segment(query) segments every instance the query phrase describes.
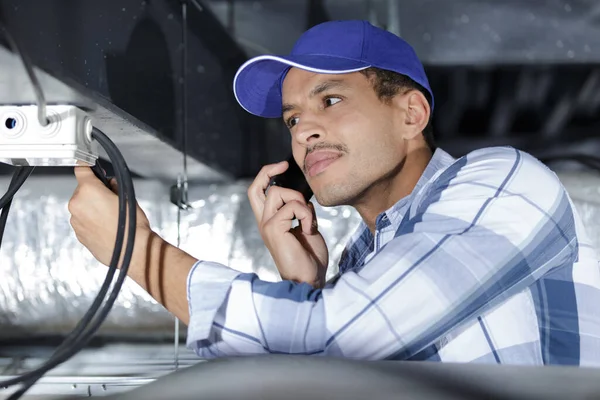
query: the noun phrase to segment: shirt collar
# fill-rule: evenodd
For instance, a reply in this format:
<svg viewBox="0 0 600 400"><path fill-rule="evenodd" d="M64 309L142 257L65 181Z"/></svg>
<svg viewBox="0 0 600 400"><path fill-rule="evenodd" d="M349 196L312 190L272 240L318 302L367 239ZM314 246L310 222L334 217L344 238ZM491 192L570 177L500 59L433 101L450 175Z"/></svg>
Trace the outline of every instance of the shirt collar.
<svg viewBox="0 0 600 400"><path fill-rule="evenodd" d="M431 159L411 193L400 200L387 210L379 215L377 219L378 223L377 230L391 225L396 229L398 228L404 215L407 211L414 198L415 194L419 193L430 180L434 178L436 174L454 162L454 158L444 151L440 149L436 149ZM339 272L343 273L361 264L369 252L373 251L373 242L374 238L364 221L361 221L345 248L341 256L339 264Z"/></svg>
<svg viewBox="0 0 600 400"><path fill-rule="evenodd" d="M389 225L398 226L404 215L406 208L412 201L415 194L419 193L424 186L435 176L438 171L445 168L455 161L453 157L443 150L438 147L434 152L429 162L411 193L399 200L387 210L383 212L378 216L377 221L383 220L381 221L388 220L381 226L387 226ZM358 236L362 233L364 229L368 229L367 225L362 221L357 232Z"/></svg>

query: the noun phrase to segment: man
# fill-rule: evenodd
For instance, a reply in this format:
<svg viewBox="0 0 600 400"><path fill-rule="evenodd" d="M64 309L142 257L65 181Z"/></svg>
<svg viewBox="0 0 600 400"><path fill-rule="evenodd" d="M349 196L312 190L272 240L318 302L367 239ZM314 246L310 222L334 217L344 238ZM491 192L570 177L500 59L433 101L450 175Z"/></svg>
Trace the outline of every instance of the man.
<svg viewBox="0 0 600 400"><path fill-rule="evenodd" d="M248 112L265 117L282 117L290 131L294 158L305 174L318 202L323 206L352 205L364 219L340 261L340 274L331 282L323 282L329 254L317 226L314 208L292 189L272 187L265 194L270 178L287 170L285 162L264 167L247 191L262 237L284 280L272 283L213 262L200 261L165 242L152 229L140 209L136 243L129 276L189 326L188 345L203 357L269 353L310 354L365 359L425 360L492 363L600 365L600 275L595 255L572 203L556 176L531 156L511 148L481 149L456 160L433 144L430 124L434 101L424 70L412 48L399 37L359 20L321 24L303 34L289 57L262 56L251 60L241 67L234 82L235 97ZM86 167L76 168L79 186L70 203L71 223L79 239L101 263L108 264L113 247L117 215L117 196L105 188ZM301 222L298 228L291 229L294 216Z"/></svg>

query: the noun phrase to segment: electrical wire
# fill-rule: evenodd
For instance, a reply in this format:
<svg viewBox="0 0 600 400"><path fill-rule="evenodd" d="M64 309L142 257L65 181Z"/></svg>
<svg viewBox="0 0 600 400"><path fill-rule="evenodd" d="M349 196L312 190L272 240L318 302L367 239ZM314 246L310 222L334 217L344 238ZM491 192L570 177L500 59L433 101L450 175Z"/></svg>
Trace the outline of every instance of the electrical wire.
<svg viewBox="0 0 600 400"><path fill-rule="evenodd" d="M117 268L118 258L117 254L113 251L113 255L109 264L110 265L104 281L99 292L94 301L84 316L73 330L55 351L53 356L63 351L72 342L78 338L89 325L94 316L97 312L111 284ZM125 196L118 196L119 205L116 244L121 244L121 249L125 231L126 217L126 209L127 205ZM8 400L17 399L29 389L43 374L40 374L39 377L33 377L18 391L14 393ZM123 182L123 176L118 168L115 172L117 176L117 182ZM103 183L109 187L109 180L103 180ZM94 169L98 164L91 168Z"/></svg>
<svg viewBox="0 0 600 400"><path fill-rule="evenodd" d="M0 208L3 209L11 202L13 198L16 193L22 186L33 170L33 167L18 167L19 169L15 173L7 191L0 199ZM30 168L29 173L19 173L19 171L29 171L24 168Z"/></svg>
<svg viewBox="0 0 600 400"><path fill-rule="evenodd" d="M93 128L92 137L104 148L115 168L115 173L119 189L118 196L119 212L115 245L106 277L94 301L84 316L47 361L39 367L14 378L0 382L0 389L23 383L22 387L10 396L10 400L15 400L19 398L41 378L45 373L68 359L81 350L91 339L108 315L117 297L126 278L133 251L135 239L137 205L131 174L122 155L116 145L102 132L98 128ZM46 103L41 86L35 75L30 61L14 39L0 17L0 28L9 45L20 57L28 74L35 92L38 104L38 118L40 125L45 126L48 122L46 115ZM33 167L20 167L15 172L7 191L0 201L2 212L0 216L0 243L13 197L33 171ZM123 241L125 234L127 213L129 216L129 224L127 228L127 240L120 272L111 292L102 309L99 308L105 299L116 272L123 248ZM97 174L98 168L92 168Z"/></svg>
<svg viewBox="0 0 600 400"><path fill-rule="evenodd" d="M8 216L14 194L18 190L33 171L34 167L17 167L10 182L8 192L14 192L11 196L4 195L1 202L2 204L0 216L0 248L2 243L4 233Z"/></svg>
<svg viewBox="0 0 600 400"><path fill-rule="evenodd" d="M102 132L95 128L91 136L104 148L115 168L115 172L119 186L119 219L116 242L110 264L109 272L100 292L91 307L75 329L47 361L39 367L20 376L0 383L0 387L6 387L21 383L25 385L9 398L15 400L21 396L38 380L48 371L65 361L81 350L89 341L104 321L115 302L127 275L130 261L132 256L135 239L136 223L136 211L137 207L131 174L120 152L114 143ZM130 215L127 230L127 241L121 269L113 288L106 302L92 323L92 318L97 313L101 303L105 296L112 279L116 270L123 246L123 232L126 224L125 219L126 214ZM122 207L126 201L127 208Z"/></svg>

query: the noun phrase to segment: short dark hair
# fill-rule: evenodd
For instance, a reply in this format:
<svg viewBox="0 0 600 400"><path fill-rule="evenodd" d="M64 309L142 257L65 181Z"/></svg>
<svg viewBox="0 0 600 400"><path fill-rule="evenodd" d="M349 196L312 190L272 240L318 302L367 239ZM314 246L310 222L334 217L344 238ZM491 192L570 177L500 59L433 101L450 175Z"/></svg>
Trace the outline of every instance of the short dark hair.
<svg viewBox="0 0 600 400"><path fill-rule="evenodd" d="M431 108L432 102L432 95L423 86L417 83L407 76L391 71L372 67L360 71L363 75L372 80L373 87L380 100L387 102L402 90L406 91L414 89L419 91L425 96ZM428 122L422 133L427 144L433 152L436 147L434 139L432 121L432 113Z"/></svg>

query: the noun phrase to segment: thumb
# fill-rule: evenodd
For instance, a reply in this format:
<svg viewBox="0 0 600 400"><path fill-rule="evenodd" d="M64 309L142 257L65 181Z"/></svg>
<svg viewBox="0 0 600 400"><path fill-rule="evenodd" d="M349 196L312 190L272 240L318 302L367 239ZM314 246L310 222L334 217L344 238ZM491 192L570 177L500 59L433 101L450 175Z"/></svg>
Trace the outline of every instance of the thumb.
<svg viewBox="0 0 600 400"><path fill-rule="evenodd" d="M80 184L92 181L97 179L92 170L91 167L85 166L75 166L74 168L74 172L76 179L78 182Z"/></svg>

